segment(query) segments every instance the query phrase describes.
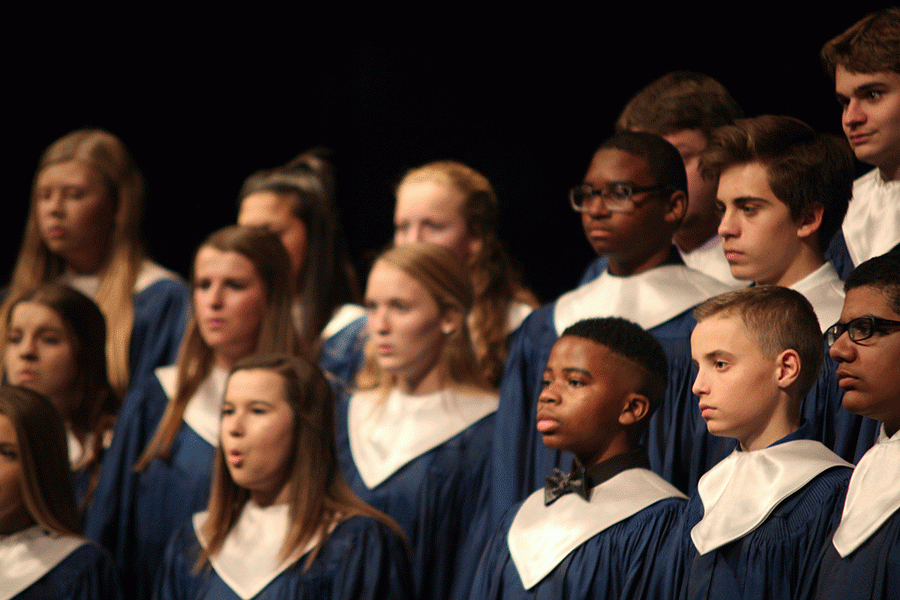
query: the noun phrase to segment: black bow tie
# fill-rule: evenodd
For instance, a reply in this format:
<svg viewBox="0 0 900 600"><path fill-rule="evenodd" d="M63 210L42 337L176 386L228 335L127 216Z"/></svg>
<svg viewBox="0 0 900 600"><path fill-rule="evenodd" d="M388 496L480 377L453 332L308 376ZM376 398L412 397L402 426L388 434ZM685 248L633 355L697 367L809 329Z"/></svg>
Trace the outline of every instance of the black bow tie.
<svg viewBox="0 0 900 600"><path fill-rule="evenodd" d="M553 474L547 477L545 486L544 503L548 506L562 496L568 493L576 493L584 499L589 501L589 494L586 484L584 473L584 469L580 467L576 467L571 474L565 473L555 467Z"/></svg>

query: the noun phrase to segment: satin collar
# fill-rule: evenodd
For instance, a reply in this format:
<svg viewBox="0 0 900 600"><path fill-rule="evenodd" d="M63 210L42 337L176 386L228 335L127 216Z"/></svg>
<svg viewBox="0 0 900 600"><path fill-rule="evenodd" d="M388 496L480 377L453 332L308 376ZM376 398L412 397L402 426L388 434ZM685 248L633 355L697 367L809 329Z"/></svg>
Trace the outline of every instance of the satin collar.
<svg viewBox="0 0 900 600"><path fill-rule="evenodd" d="M87 542L83 539L72 536L61 536L47 532L38 525L36 525L10 535L0 537L0 600L9 600L30 586L55 567L73 552Z"/></svg>
<svg viewBox="0 0 900 600"><path fill-rule="evenodd" d="M823 333L832 325L840 320L844 299L843 283L840 279L831 261L826 261L823 265L789 287L794 290L804 295L813 307Z"/></svg>
<svg viewBox="0 0 900 600"><path fill-rule="evenodd" d="M366 486L371 489L383 482L405 465L426 452L442 444L482 418L496 411L498 404L498 395L469 387L463 388L449 387L435 393L417 396L405 394L395 388L383 399L380 390L368 390L355 393L351 396L348 411L349 442L354 462Z"/></svg>
<svg viewBox="0 0 900 600"><path fill-rule="evenodd" d="M822 472L837 466L853 467L817 441L802 439L795 439L761 449L747 452L736 450L699 479L697 490L704 506L704 516L691 531L691 538L698 552L702 555L747 535L761 525L781 502L802 488Z"/></svg>
<svg viewBox="0 0 900 600"><path fill-rule="evenodd" d="M729 286L733 289L746 288L747 282L739 280L733 277L730 266L726 258L722 245L723 241L721 236L715 235L700 246L689 252L677 249L685 265L691 268L706 274Z"/></svg>
<svg viewBox="0 0 900 600"><path fill-rule="evenodd" d="M900 485L896 485L900 470L900 431L888 439L882 424L878 442L865 453L858 463L851 477L840 523L833 537L833 545L842 558L853 552L874 534L883 524L900 509Z"/></svg>
<svg viewBox="0 0 900 600"><path fill-rule="evenodd" d="M219 441L221 414L221 407L228 375L227 370L214 365L209 375L201 384L188 402L184 414L184 422L202 438L212 446L218 446ZM170 399L174 398L177 390L177 365L156 368L155 373L166 395Z"/></svg>
<svg viewBox="0 0 900 600"><path fill-rule="evenodd" d="M326 325L321 334L321 339L327 339L354 321L367 315L364 307L356 304L344 304L334 313L331 319ZM295 315L295 321L299 322L298 315Z"/></svg>
<svg viewBox="0 0 900 600"><path fill-rule="evenodd" d="M163 279L182 280L177 274L149 260L145 260L142 264L133 289L133 293L139 293L154 283ZM79 291L90 298L94 298L99 290L101 278L99 274L80 275L69 272L65 272L58 281Z"/></svg>
<svg viewBox="0 0 900 600"><path fill-rule="evenodd" d="M887 252L900 242L900 180L885 182L881 176L879 169L875 168L854 183L853 198L850 202L842 227L847 248L854 265Z"/></svg>
<svg viewBox="0 0 900 600"><path fill-rule="evenodd" d="M583 319L595 317L621 317L633 321L645 329L650 329L667 321L713 296L734 289L707 275L681 265L663 265L635 275L626 277L613 276L606 270L596 279L562 296L557 300L554 310L554 322L557 332L561 332L567 327Z"/></svg>
<svg viewBox="0 0 900 600"><path fill-rule="evenodd" d="M548 506L544 506L543 489L536 491L525 500L514 517L507 538L509 551L525 590L530 589L556 568L569 554L600 532L632 516L650 505L667 498L684 498L683 494L657 475L645 469L627 469L591 490L590 501L586 501L576 494L567 494Z"/></svg>
<svg viewBox="0 0 900 600"><path fill-rule="evenodd" d="M243 509L240 516L225 539L221 548L210 560L212 566L226 584L244 600L248 600L258 594L278 576L319 543L319 538L314 539L304 548L286 558L281 558L281 551L290 525L289 504L282 504L262 507L249 500ZM198 540L205 549L208 545L208 541L201 532L209 513L205 511L194 514L193 523Z"/></svg>

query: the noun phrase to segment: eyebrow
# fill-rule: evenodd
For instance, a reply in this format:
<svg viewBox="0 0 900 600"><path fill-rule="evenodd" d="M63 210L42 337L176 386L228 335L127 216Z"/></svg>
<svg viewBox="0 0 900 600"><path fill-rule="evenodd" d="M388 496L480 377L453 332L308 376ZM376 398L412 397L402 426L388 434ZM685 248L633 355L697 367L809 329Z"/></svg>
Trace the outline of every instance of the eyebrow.
<svg viewBox="0 0 900 600"><path fill-rule="evenodd" d="M572 367L564 367L559 371L563 375L574 373L582 374L586 376L593 377L593 375L589 370ZM549 373L552 374L554 370L548 367L544 371L545 374Z"/></svg>

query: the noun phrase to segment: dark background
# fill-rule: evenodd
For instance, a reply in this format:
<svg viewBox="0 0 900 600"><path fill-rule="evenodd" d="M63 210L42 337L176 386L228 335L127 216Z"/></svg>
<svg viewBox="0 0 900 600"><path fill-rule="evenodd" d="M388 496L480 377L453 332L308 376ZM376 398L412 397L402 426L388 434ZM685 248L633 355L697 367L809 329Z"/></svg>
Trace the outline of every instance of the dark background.
<svg viewBox="0 0 900 600"><path fill-rule="evenodd" d="M144 233L150 252L160 263L187 275L195 246L210 232L235 220L235 198L243 178L255 170L281 164L312 145L328 145L337 153L338 199L351 248L362 272L370 255L391 240L392 187L404 170L435 159L454 158L482 171L496 187L501 203L502 235L529 283L544 302L573 287L592 253L566 200L566 189L580 181L594 148L611 132L613 120L631 95L651 80L675 68L702 71L722 81L750 117L760 113L792 114L818 129L840 133L839 110L817 55L822 44L879 5L859 3L830 13L822 6L804 15L776 14L758 7L728 8L732 15L664 12L644 6L586 13L487 16L455 5L431 13L363 14L339 6L331 16L244 6L243 12L135 15L110 23L110 15L53 15L53 22L7 23L5 88L9 209L2 223L2 278L9 277L21 236L35 165L44 146L78 126L101 126L119 135L135 156L148 181Z"/></svg>

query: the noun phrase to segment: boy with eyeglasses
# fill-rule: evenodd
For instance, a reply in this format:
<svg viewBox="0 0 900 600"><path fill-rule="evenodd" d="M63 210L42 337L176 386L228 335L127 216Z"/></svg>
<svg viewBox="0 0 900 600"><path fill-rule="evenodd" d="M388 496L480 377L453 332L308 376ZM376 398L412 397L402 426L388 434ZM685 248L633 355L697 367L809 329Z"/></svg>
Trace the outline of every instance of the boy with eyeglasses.
<svg viewBox="0 0 900 600"><path fill-rule="evenodd" d="M880 255L900 246L900 8L895 6L870 14L825 44L821 52L822 61L835 86L836 97L842 108L842 127L858 160L877 167L855 182L852 201L840 232L835 236L828 253L843 279L857 265L869 258Z"/></svg>
<svg viewBox="0 0 900 600"><path fill-rule="evenodd" d="M594 155L582 184L572 198L580 210L585 231L594 249L608 258L608 268L595 280L560 297L557 301L535 311L512 336L502 383L494 440L491 492L495 524L511 506L543 485L545 477L556 467L568 466L572 456L544 448L535 429L535 416L542 375L554 342L566 327L585 318L616 316L636 322L660 341L670 358L669 383L663 405L650 421L645 440L652 470L684 491L691 489L707 463L706 437L690 394L690 360L687 343L694 323L689 310L707 298L727 290L728 286L709 276L685 267L670 240L685 212L687 181L682 160L675 147L656 135L639 132L622 132L606 140ZM694 440L699 433L704 439Z"/></svg>
<svg viewBox="0 0 900 600"><path fill-rule="evenodd" d="M838 527L826 546L819 571L815 598L823 599L896 599L900 594L900 463L900 296L900 253L895 252L865 261L851 273L845 284L846 296L840 320L825 333L830 355L837 363L837 376L845 392L843 403L848 410L875 419L881 423L878 441L859 461L852 475Z"/></svg>

